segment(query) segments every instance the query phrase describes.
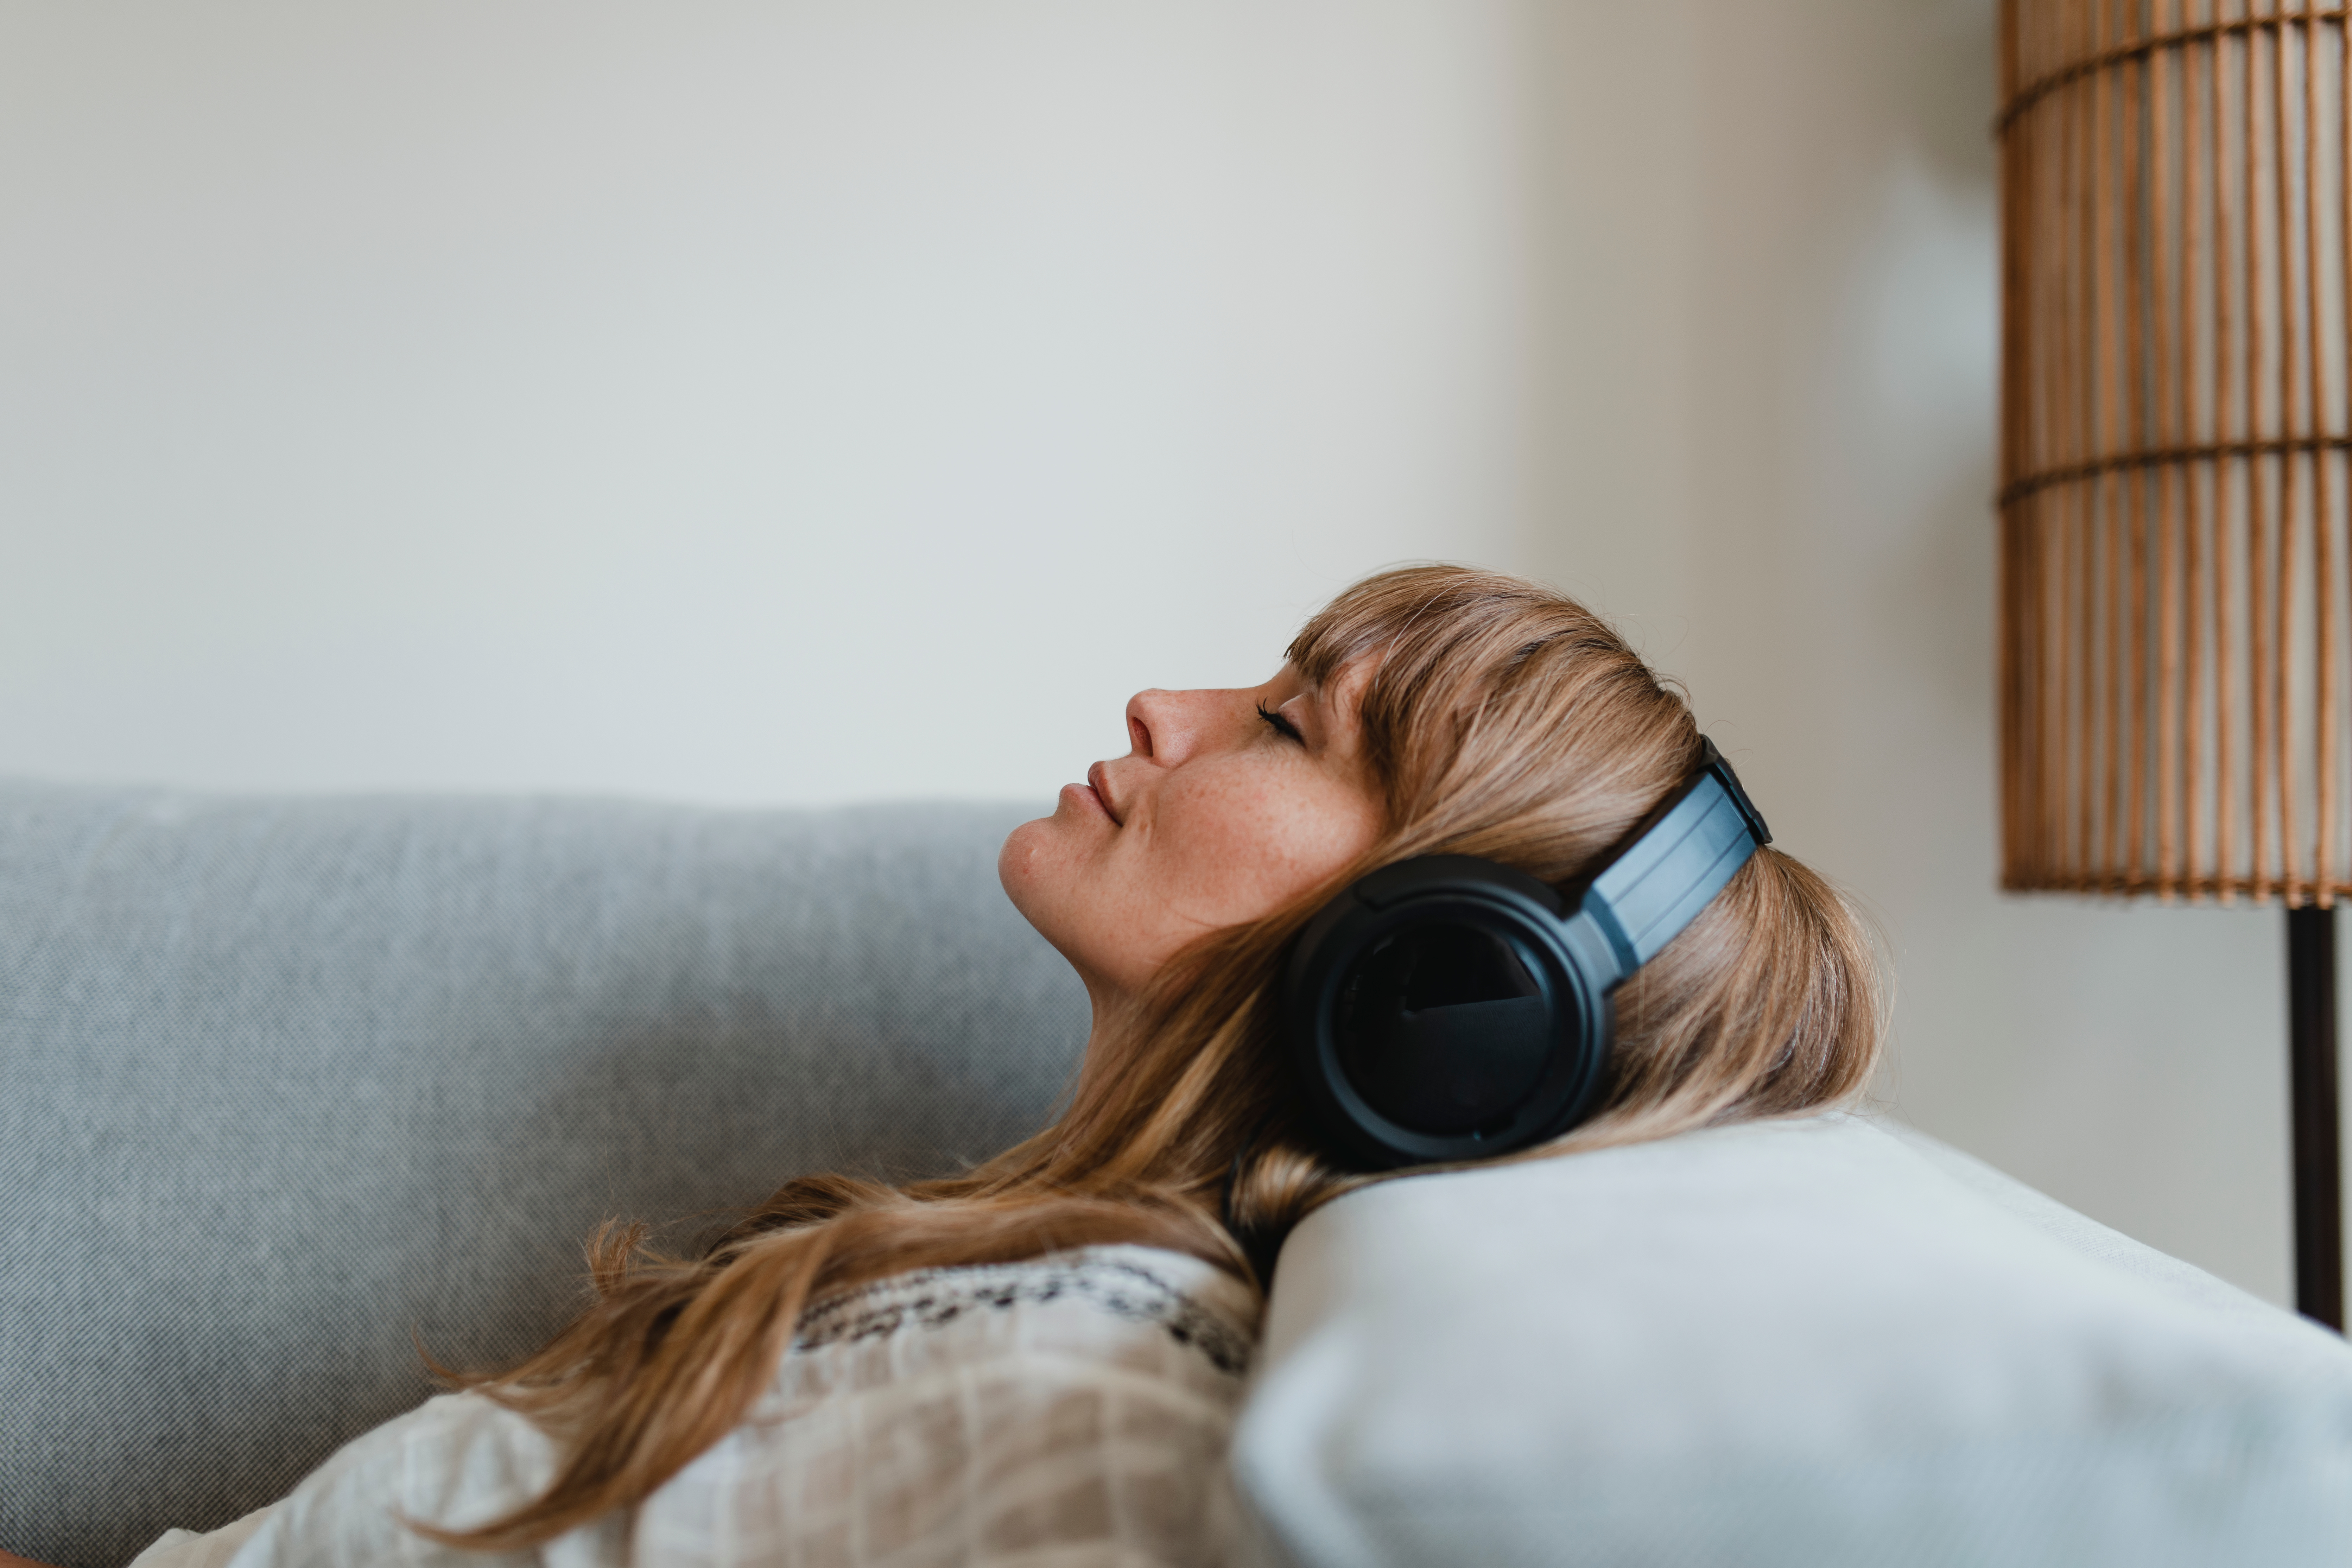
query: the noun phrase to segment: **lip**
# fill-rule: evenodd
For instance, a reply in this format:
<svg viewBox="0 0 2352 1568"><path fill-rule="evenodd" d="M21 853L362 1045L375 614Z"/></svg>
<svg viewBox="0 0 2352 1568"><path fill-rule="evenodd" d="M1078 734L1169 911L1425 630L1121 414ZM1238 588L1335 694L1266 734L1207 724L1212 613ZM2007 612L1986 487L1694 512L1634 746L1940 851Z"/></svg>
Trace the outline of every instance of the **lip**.
<svg viewBox="0 0 2352 1568"><path fill-rule="evenodd" d="M1097 761L1089 767L1083 790L1115 825L1123 826L1121 816L1115 806L1108 784L1107 772L1104 763Z"/></svg>
<svg viewBox="0 0 2352 1568"><path fill-rule="evenodd" d="M1076 802L1082 810L1097 814L1116 826L1117 819L1112 816L1106 803L1092 786L1080 783L1071 783L1062 786L1061 795L1066 800Z"/></svg>

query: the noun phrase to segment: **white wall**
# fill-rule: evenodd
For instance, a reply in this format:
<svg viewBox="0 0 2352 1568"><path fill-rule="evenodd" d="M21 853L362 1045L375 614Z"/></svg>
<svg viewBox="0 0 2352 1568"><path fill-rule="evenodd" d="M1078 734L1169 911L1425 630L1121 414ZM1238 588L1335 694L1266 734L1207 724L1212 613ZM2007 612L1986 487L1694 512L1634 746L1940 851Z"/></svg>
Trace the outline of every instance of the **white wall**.
<svg viewBox="0 0 2352 1568"><path fill-rule="evenodd" d="M1591 595L1690 688L1783 839L1873 902L1900 958L1899 1045L1886 1087L1905 1114L2107 1220L2276 1299L2287 1292L2278 916L2000 897L1993 889L1991 0L830 0L821 3L0 4L0 773L260 788L569 789L770 804L929 795L1045 795L1120 741L1118 703L1137 685L1255 680L1311 605L1363 569L1427 554L1537 570Z"/></svg>
<svg viewBox="0 0 2352 1568"><path fill-rule="evenodd" d="M1558 525L1531 546L1532 564L1616 609L1656 660L1687 679L1703 721L1739 764L1781 840L1873 905L1898 957L1896 1048L1883 1088L1906 1116L2105 1221L2278 1300L2289 1298L2282 919L2276 910L2220 910L1996 893L1993 523L1997 278L1990 0L1567 0L1536 8L1550 33L1541 200L1550 299L1537 495Z"/></svg>
<svg viewBox="0 0 2352 1568"><path fill-rule="evenodd" d="M1346 580L1394 558L1442 554L1509 563L1521 515L1522 223L1507 6L1484 1L689 0L677 5L482 0L320 6L294 0L125 0L102 5L0 5L0 770L271 788L557 788L770 803L951 794L1041 798L1124 743L1123 699L1140 685L1261 680L1303 614Z"/></svg>

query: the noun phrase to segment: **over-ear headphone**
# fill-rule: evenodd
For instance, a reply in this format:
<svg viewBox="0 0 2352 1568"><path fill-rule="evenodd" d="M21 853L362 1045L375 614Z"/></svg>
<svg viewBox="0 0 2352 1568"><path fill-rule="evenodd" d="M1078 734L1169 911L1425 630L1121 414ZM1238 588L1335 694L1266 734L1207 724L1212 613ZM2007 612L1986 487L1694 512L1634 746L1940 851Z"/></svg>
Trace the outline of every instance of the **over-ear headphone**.
<svg viewBox="0 0 2352 1568"><path fill-rule="evenodd" d="M1559 890L1521 871L1474 857L1430 856L1396 863L1360 879L1328 902L1299 933L1286 966L1283 1016L1286 1047L1314 1118L1332 1149L1370 1169L1497 1155L1560 1135L1587 1115L1599 1090L1612 1034L1612 992L1684 931L1770 834L1730 766L1703 736L1698 772L1655 807L1583 886Z"/></svg>

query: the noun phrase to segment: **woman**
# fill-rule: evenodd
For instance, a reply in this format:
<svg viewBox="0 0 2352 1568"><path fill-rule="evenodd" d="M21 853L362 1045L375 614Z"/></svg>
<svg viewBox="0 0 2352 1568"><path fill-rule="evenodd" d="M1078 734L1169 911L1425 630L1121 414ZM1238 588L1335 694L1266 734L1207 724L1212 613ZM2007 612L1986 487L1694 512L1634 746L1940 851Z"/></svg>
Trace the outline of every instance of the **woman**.
<svg viewBox="0 0 2352 1568"><path fill-rule="evenodd" d="M1067 1110L1050 1129L963 1175L898 1187L831 1175L793 1180L696 1258L662 1258L609 1228L591 1247L597 1300L538 1354L358 1438L283 1501L207 1538L173 1531L140 1559L143 1568L386 1560L466 1563L481 1551L533 1552L549 1563L1214 1562L1234 1529L1220 1458L1262 1300L1258 1264L1303 1215L1368 1177L1326 1152L1276 1046L1279 975L1291 941L1334 893L1365 873L1417 855L1483 856L1558 885L1588 874L1694 772L1703 747L1687 708L1600 620L1567 598L1512 578L1435 565L1385 573L1350 588L1303 629L1274 679L1255 689L1141 693L1128 705L1131 752L1063 790L1055 815L1015 830L999 863L1006 892L1085 980L1094 1026ZM1621 988L1597 1111L1533 1158L1835 1104L1864 1088L1878 1048L1877 986L1868 943L1837 895L1793 859L1759 847L1688 928Z"/></svg>

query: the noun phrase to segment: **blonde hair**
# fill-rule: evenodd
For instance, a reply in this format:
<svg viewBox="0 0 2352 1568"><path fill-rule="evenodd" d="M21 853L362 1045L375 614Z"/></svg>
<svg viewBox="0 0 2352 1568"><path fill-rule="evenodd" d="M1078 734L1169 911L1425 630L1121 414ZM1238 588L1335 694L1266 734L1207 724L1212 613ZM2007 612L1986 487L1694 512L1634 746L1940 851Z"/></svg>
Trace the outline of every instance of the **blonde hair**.
<svg viewBox="0 0 2352 1568"><path fill-rule="evenodd" d="M471 1531L415 1528L447 1543L493 1550L529 1546L643 1500L740 1421L789 1350L804 1308L845 1288L916 1268L1008 1261L1097 1243L1136 1242L1189 1252L1256 1282L1252 1258L1323 1203L1373 1178L1333 1167L1310 1138L1285 1079L1276 1026L1281 960L1291 936L1342 886L1377 867L1423 853L1481 855L1559 883L1579 877L1696 766L1699 736L1688 708L1597 615L1539 584L1457 567L1422 565L1359 582L1309 621L1287 651L1297 669L1320 686L1362 659L1376 659L1360 701L1364 748L1386 808L1386 828L1364 857L1287 908L1212 935L1179 956L1125 1012L1100 1021L1066 1110L1047 1130L962 1175L896 1186L837 1174L789 1182L697 1258L665 1257L646 1247L642 1227L607 1226L590 1245L594 1300L541 1352L501 1373L448 1377L530 1417L560 1443L563 1458L545 1495ZM1873 947L1855 916L1826 882L1769 847L1756 853L1698 919L1616 994L1616 1033L1600 1111L1560 1139L1512 1158L1543 1158L1839 1103L1864 1090L1880 1048L1880 990Z"/></svg>

